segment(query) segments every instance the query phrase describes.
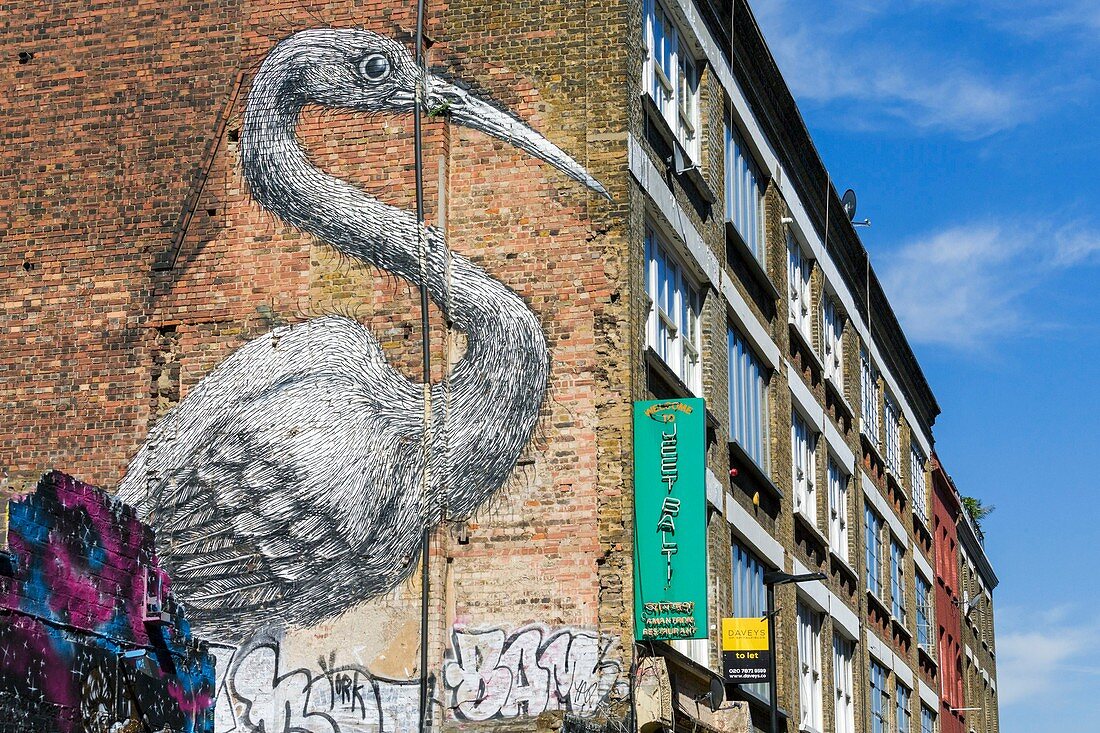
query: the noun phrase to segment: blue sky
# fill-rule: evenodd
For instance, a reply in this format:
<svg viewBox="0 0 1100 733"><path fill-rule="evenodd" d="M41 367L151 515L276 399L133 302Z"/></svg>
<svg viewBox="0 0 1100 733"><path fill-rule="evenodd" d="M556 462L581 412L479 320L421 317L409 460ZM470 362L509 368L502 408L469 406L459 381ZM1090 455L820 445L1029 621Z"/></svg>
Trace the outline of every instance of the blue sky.
<svg viewBox="0 0 1100 733"><path fill-rule="evenodd" d="M944 412L935 425L938 452L962 492L997 506L985 524L988 552L1002 581L995 594L1002 732L1096 733L1100 706L1100 574L1087 577L1100 550L1098 496L1100 345L1097 312L1100 273L1100 4L1099 0L750 0L839 191L852 186L860 196L858 218L870 217L873 227L859 231Z"/></svg>

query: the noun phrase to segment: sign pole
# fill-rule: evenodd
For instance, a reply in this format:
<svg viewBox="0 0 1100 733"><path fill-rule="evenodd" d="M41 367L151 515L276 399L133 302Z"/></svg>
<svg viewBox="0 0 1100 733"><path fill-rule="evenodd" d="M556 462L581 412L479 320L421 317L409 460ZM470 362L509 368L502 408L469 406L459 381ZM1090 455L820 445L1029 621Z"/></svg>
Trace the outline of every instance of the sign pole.
<svg viewBox="0 0 1100 733"><path fill-rule="evenodd" d="M775 618L776 614L775 603L775 588L773 584L767 584L766 588L767 594L767 618L770 655L769 660L770 694L770 733L778 733L778 699L776 665L777 652L775 634Z"/></svg>

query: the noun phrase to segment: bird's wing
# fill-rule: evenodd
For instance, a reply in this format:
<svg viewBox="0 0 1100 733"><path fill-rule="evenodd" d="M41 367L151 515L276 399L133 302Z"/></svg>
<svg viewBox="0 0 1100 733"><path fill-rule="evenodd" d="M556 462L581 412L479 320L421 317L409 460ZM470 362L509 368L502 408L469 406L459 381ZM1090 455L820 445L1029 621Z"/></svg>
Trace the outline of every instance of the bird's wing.
<svg viewBox="0 0 1100 733"><path fill-rule="evenodd" d="M154 529L178 594L201 617L269 607L294 618L294 604L307 597L302 586L339 569L350 583L360 583L358 598L380 592L401 571L393 566L409 551L402 544L417 536L416 498L408 490L416 485L420 455L416 390L384 363L363 359L370 349L311 352L308 365L274 352L302 347L301 343L260 344L252 342L211 374L161 424L123 483L125 499L137 502ZM310 609L312 615L333 615L343 609Z"/></svg>

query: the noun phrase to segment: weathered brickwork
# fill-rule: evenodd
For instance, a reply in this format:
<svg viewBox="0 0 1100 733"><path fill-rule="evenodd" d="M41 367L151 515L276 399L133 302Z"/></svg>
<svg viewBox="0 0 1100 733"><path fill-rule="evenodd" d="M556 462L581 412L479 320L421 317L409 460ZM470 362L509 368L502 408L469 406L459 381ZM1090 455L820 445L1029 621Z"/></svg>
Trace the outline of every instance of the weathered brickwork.
<svg viewBox="0 0 1100 733"><path fill-rule="evenodd" d="M718 623L740 603L731 584L733 542L748 546L769 570L824 573L824 582L777 587L778 698L789 730L797 730L801 712L797 608L802 604L820 619L821 730L833 730L833 633L854 641L853 685L855 730L871 730L868 671L874 658L911 691L912 730L919 730L922 701L941 684L940 658L916 642L916 573L936 559L934 527L916 513L911 445L929 455L937 405L898 327L745 2L669 1L670 12L700 70L696 149L685 170L676 170L676 134L646 95L645 1L429 2L427 64L440 79L460 81L562 150L609 192L606 198L520 148L461 124L448 100L423 121L425 222L439 228L448 246L516 294L536 320L548 352L549 374L535 429L505 483L467 516L444 516L432 536L428 644L435 725L461 730L559 730L624 720L632 673L641 657L668 656L683 725L733 730L733 714L701 712L697 699L720 664ZM12 73L0 77L0 203L10 215L0 223L0 463L17 489L55 467L102 486L146 486L136 499L155 507L172 490L181 506L215 484L202 510L230 515L234 542L188 568L220 563L251 574L289 530L254 539L297 486L260 460L231 487L214 481L231 439L190 455L188 479L162 479L155 451L193 437L172 434L172 411L207 399L202 389L230 355L278 349L286 328L338 313L365 326L391 365L418 390L422 375L420 290L389 271L290 224L274 205L263 208L246 180L247 108L263 63L277 43L306 28L359 26L411 49L417 5L387 1L222 0L177 7L146 3L12 7L0 25ZM326 733L416 729L420 638L419 569L380 593L344 598L339 612L304 626L281 617L273 594L271 619L218 646L216 728L273 731L323 719ZM697 394L707 405L709 645L691 661L670 647L633 645L632 401ZM314 102L303 109L293 129L312 166L402 213L416 210L411 115L353 111ZM699 291L699 388L694 390L652 349L645 238L657 230ZM756 466L732 434L729 414L745 396L731 392L728 327L747 337L766 371L763 460ZM762 254L757 258L727 220L725 122L729 114L759 168ZM431 380L445 385L468 354L467 334L450 327L446 302L430 305ZM792 430L794 412L814 427L813 507L796 512ZM791 326L788 237L810 258L808 337ZM846 548L833 547L829 460L847 475ZM868 592L864 506L881 513L880 596ZM826 376L825 297L841 312L841 374ZM898 425L900 467L887 470L886 395L906 405ZM903 620L892 613L890 537L902 543ZM758 730L767 727L767 701L729 686ZM123 476L151 432L165 425L140 480ZM863 399L860 354L873 353L875 424ZM188 522L164 516L166 550L207 538L181 535ZM288 454L304 418L288 420L285 449L265 458L274 464ZM339 203L331 192L309 200L318 217ZM310 392L309 403L341 403L345 394ZM244 444L246 424L221 428Z"/></svg>

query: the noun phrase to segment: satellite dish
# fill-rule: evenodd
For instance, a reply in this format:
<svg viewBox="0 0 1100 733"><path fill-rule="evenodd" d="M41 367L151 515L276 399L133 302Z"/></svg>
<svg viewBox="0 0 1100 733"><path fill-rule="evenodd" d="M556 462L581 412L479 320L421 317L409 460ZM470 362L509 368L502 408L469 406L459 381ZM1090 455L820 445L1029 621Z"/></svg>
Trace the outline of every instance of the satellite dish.
<svg viewBox="0 0 1100 733"><path fill-rule="evenodd" d="M857 200L854 190L848 188L842 196L841 201L844 210L850 221L854 220L856 213Z"/></svg>
<svg viewBox="0 0 1100 733"><path fill-rule="evenodd" d="M711 677L709 696L709 706L712 711L718 711L725 699L725 688L723 680L717 677Z"/></svg>

